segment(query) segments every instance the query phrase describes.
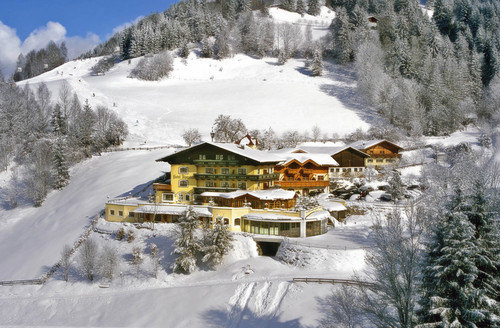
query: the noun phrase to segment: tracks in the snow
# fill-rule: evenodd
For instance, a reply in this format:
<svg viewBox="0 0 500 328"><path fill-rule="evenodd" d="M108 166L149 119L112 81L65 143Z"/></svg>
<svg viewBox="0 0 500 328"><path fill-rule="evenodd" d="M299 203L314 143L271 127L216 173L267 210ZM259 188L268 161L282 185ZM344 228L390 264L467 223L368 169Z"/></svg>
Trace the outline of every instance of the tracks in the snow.
<svg viewBox="0 0 500 328"><path fill-rule="evenodd" d="M227 308L228 314L225 328L231 328L241 327L245 326L244 322L253 318L270 318L277 315L281 304L288 290L290 283L285 281L279 282L263 281L265 282L254 282L242 283L237 286L234 294L230 297Z"/></svg>

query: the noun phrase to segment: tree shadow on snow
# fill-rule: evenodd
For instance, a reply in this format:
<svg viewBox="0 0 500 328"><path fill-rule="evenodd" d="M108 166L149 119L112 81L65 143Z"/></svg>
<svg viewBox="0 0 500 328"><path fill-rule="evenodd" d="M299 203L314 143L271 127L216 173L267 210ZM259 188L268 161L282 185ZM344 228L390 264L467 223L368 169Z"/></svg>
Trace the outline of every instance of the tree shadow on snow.
<svg viewBox="0 0 500 328"><path fill-rule="evenodd" d="M236 315L234 309L230 312L223 309L215 309L206 311L200 315L204 321L207 327L215 327L219 328L223 327L256 328L310 328L300 324L299 318L286 321L280 321L279 316L271 315L258 315L246 308L242 309L236 309Z"/></svg>
<svg viewBox="0 0 500 328"><path fill-rule="evenodd" d="M296 71L306 76L311 77L312 77L312 73L310 69L303 66L298 66L300 67L296 67Z"/></svg>
<svg viewBox="0 0 500 328"><path fill-rule="evenodd" d="M353 67L345 67L331 63L325 62L325 69L323 72L323 76L331 80L334 83L328 84L324 84L320 86L320 90L326 94L337 98L343 105L352 110L364 121L370 124L380 123L385 120L367 103L359 93L357 87L357 79Z"/></svg>

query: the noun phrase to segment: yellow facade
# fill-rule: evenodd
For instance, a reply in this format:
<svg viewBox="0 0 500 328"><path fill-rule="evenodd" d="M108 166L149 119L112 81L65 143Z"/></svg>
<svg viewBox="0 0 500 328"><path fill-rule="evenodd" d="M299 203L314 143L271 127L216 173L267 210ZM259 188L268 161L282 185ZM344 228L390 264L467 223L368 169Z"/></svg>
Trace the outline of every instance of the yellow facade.
<svg viewBox="0 0 500 328"><path fill-rule="evenodd" d="M105 220L112 222L137 222L132 212L140 205L124 204L119 204L107 203L105 207Z"/></svg>
<svg viewBox="0 0 500 328"><path fill-rule="evenodd" d="M160 203L173 203L192 204L198 201L194 199L195 195L202 192L196 192L195 188L202 191L205 189L227 191L231 191L240 189L247 190L262 190L273 186L273 181L259 181L255 177L274 173L274 167L267 165L263 165L255 166L251 165L235 166L200 166L189 164L171 164L171 190L156 190L156 201Z"/></svg>

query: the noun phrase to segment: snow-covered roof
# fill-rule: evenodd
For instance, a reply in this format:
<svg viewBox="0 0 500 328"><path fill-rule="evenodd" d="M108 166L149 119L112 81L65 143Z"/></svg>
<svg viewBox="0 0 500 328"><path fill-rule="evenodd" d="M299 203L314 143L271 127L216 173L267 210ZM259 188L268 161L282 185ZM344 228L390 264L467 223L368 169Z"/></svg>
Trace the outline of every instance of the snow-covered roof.
<svg viewBox="0 0 500 328"><path fill-rule="evenodd" d="M366 149L374 146L383 142L386 142L398 148L402 149L403 148L391 142L384 139L379 139L377 140L360 140L352 143L347 146L349 146L358 149Z"/></svg>
<svg viewBox="0 0 500 328"><path fill-rule="evenodd" d="M305 153L293 153L289 154L282 154L283 160L278 165L285 165L293 161L297 161L302 164L306 163L308 161L312 161L320 166L336 166L340 165L328 154L324 153L315 154Z"/></svg>
<svg viewBox="0 0 500 328"><path fill-rule="evenodd" d="M348 209L340 202L327 201L323 200L319 200L319 205L322 206L323 209L331 212L344 211Z"/></svg>
<svg viewBox="0 0 500 328"><path fill-rule="evenodd" d="M306 220L316 220L328 218L331 216L329 212L325 210L321 210L311 213L308 217L307 215Z"/></svg>
<svg viewBox="0 0 500 328"><path fill-rule="evenodd" d="M261 151L247 146L234 144L235 143L222 143L208 142L204 142L193 146L179 151L175 153L165 157L159 159L156 161L168 161L168 157L174 156L180 153L189 151L192 149L208 144L233 153L250 159L262 163L274 163L279 162L282 158L276 154L268 152Z"/></svg>
<svg viewBox="0 0 500 328"><path fill-rule="evenodd" d="M136 206L144 204L148 204L149 203L145 200L134 197L121 197L123 198L119 198L108 200L107 203L108 204L123 205Z"/></svg>
<svg viewBox="0 0 500 328"><path fill-rule="evenodd" d="M188 206L182 205L146 205L138 208L134 210L134 213L163 214L178 215L182 215L186 210ZM206 217L212 217L212 213L208 209L207 207L193 207L193 209L199 216Z"/></svg>
<svg viewBox="0 0 500 328"><path fill-rule="evenodd" d="M267 221L271 220L276 221L281 221L302 220L300 217L296 216L288 216L280 213L274 212L262 213L258 212L260 213L249 213L242 216L244 219L256 221Z"/></svg>
<svg viewBox="0 0 500 328"><path fill-rule="evenodd" d="M246 190L239 190L231 192L204 192L200 195L203 197L219 197L229 199L234 199L246 195L252 196L259 199L264 200L290 199L292 199L295 197L295 193L296 192L282 189L269 189L267 190L256 190L252 191Z"/></svg>

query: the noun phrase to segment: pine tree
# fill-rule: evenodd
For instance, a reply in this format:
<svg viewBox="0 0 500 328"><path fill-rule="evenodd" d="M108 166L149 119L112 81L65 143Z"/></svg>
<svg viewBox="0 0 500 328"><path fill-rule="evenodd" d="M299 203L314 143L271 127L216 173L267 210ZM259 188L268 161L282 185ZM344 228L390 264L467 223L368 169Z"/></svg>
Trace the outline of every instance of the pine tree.
<svg viewBox="0 0 500 328"><path fill-rule="evenodd" d="M65 187L69 183L70 177L68 164L66 158L67 148L65 139L62 137L58 137L54 143L53 156L53 171L54 169L53 177L54 181L53 183L55 189L61 189Z"/></svg>
<svg viewBox="0 0 500 328"><path fill-rule="evenodd" d="M53 111L51 119L51 123L53 130L57 136L61 136L66 134L67 133L66 120L60 107L57 103Z"/></svg>
<svg viewBox="0 0 500 328"><path fill-rule="evenodd" d="M295 11L302 16L304 15L306 11L306 7L304 1L305 0L297 0L296 7Z"/></svg>
<svg viewBox="0 0 500 328"><path fill-rule="evenodd" d="M212 58L214 54L214 52L212 46L212 45L207 38L203 38L202 43L201 56L205 58Z"/></svg>
<svg viewBox="0 0 500 328"><path fill-rule="evenodd" d="M316 16L320 14L321 10L320 5L318 0L309 0L308 9L307 13L311 15Z"/></svg>
<svg viewBox="0 0 500 328"><path fill-rule="evenodd" d="M292 12L296 11L295 10L295 0L281 0L280 7L284 10Z"/></svg>
<svg viewBox="0 0 500 328"><path fill-rule="evenodd" d="M322 52L320 48L315 48L313 55L313 58L311 67L312 75L315 76L321 76L323 73L323 63Z"/></svg>
<svg viewBox="0 0 500 328"><path fill-rule="evenodd" d="M440 223L440 227L435 233L433 241L430 245L424 268L423 284L424 294L421 300L420 323L443 327L476 327L476 323L480 322L484 315L481 307L485 305L484 293L473 285L478 278L478 269L474 262L477 258L479 250L474 235L474 228L464 213L456 212L450 212Z"/></svg>
<svg viewBox="0 0 500 328"><path fill-rule="evenodd" d="M233 238L229 229L228 225L224 225L223 218L219 216L216 218L215 223L212 229L208 228L205 232L206 237L205 240L205 244L202 251L205 255L203 256L202 261L207 263L210 267L214 268L222 262L223 256L227 254L232 247Z"/></svg>
<svg viewBox="0 0 500 328"><path fill-rule="evenodd" d="M81 116L78 121L77 132L77 136L80 144L83 149L86 156L91 158L91 146L93 143L93 139L95 131L96 116L87 100L86 101L82 110Z"/></svg>
<svg viewBox="0 0 500 328"><path fill-rule="evenodd" d="M175 272L190 273L196 269L197 265L197 259L196 257L197 253L201 248L200 242L196 237L196 231L199 226L198 214L197 214L192 206L188 206L188 207L179 220L176 240L174 244L175 245L174 254L178 255L172 266L172 268Z"/></svg>

